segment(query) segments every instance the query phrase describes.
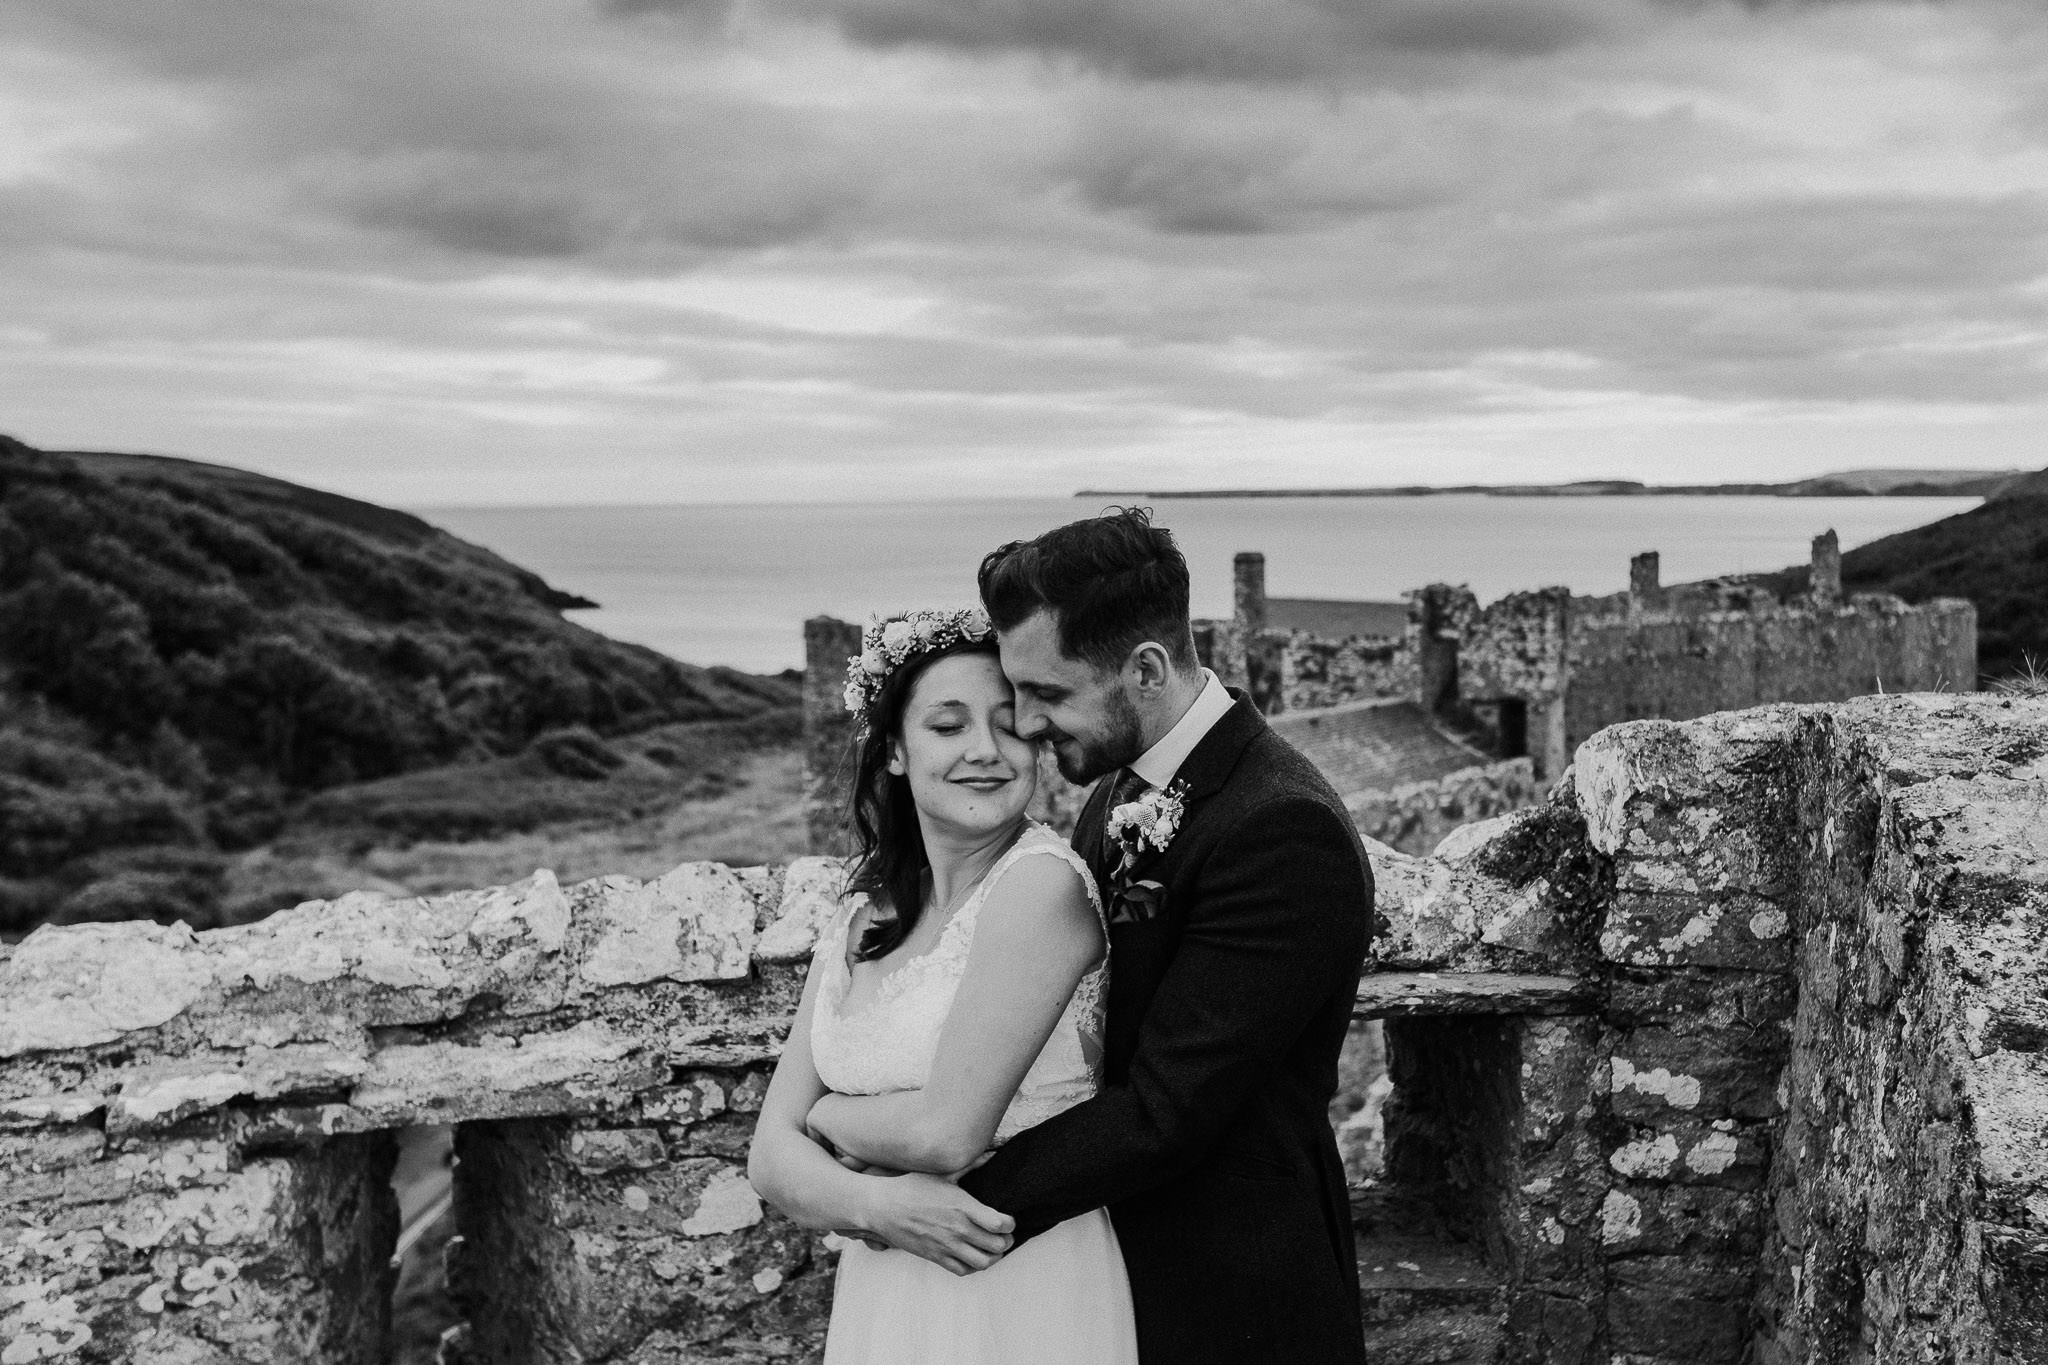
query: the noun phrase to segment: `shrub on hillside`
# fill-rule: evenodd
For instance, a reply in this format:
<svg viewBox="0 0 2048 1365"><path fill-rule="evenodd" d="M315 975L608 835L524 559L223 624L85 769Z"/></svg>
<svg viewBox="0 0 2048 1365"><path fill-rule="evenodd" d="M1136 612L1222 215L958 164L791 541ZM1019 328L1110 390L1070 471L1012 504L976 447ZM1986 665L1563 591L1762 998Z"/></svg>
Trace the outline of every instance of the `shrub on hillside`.
<svg viewBox="0 0 2048 1365"><path fill-rule="evenodd" d="M163 922L182 921L199 930L220 925L219 903L226 883L225 860L215 851L182 847L143 847L107 852L69 870L66 880L77 882L49 911L48 920L56 924L147 919Z"/></svg>
<svg viewBox="0 0 2048 1365"><path fill-rule="evenodd" d="M41 716L36 728L13 723L0 749L0 920L43 914L60 901L68 917L103 917L164 905L181 918L202 918L207 882L188 867L96 865L107 887L89 894L72 873L97 851L127 847L246 847L269 838L307 794L447 764L522 753L536 737L580 730L535 752L551 790L480 799L458 780L358 798L374 825L460 837L543 823L560 810L584 814L593 794L566 790L624 762L599 738L666 722L739 718L795 702L793 682L691 668L563 621L561 609L586 603L409 515L247 474L177 461L51 454L0 437L0 717Z"/></svg>
<svg viewBox="0 0 2048 1365"><path fill-rule="evenodd" d="M55 739L14 731L0 731L0 875L35 879L101 849L142 844L197 845L203 834L187 799L151 775L124 766L84 748Z"/></svg>
<svg viewBox="0 0 2048 1365"><path fill-rule="evenodd" d="M552 771L577 780L601 780L624 764L625 759L586 727L574 726L551 731L537 737L528 748Z"/></svg>

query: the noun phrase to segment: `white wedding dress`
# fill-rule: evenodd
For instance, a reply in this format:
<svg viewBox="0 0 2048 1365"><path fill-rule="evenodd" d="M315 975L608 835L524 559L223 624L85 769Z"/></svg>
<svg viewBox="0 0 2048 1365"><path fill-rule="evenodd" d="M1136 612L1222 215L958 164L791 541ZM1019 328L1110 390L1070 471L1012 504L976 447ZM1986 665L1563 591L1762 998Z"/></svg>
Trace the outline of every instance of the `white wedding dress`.
<svg viewBox="0 0 2048 1365"><path fill-rule="evenodd" d="M1121 1253L1106 1210L1096 1208L1034 1237L986 1271L962 1277L907 1253L851 1243L840 1252L824 1365L1130 1365L1137 1361L1130 1292ZM968 959L978 913L989 891L1018 860L1030 856L1058 856L1078 871L1101 917L1092 875L1077 854L1050 828L1033 822L963 903L930 949L891 968L871 997L848 1008L847 940L851 919L864 897L853 897L818 946L811 970L820 974L810 1038L817 1073L827 1087L845 1094L871 1094L923 1087ZM1098 1085L1108 964L1106 960L1084 977L997 1126L996 1144L1091 1096Z"/></svg>

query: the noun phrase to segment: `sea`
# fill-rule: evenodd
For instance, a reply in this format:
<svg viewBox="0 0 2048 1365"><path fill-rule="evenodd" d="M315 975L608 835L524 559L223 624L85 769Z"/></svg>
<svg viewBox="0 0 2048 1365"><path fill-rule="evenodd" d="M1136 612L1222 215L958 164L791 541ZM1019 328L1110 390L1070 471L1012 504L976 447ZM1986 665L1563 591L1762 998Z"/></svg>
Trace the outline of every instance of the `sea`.
<svg viewBox="0 0 2048 1365"><path fill-rule="evenodd" d="M966 605L975 599L975 569L988 551L1101 509L1102 499L1036 498L917 502L424 508L419 515L601 605L568 616L593 629L691 663L765 672L801 667L803 619L823 613L854 621L908 607ZM1552 497L1447 494L1421 497L1177 498L1152 503L1155 523L1171 528L1190 565L1194 616L1227 617L1231 610L1233 557L1242 550L1263 552L1270 596L1392 601L1431 581L1466 584L1485 602L1516 590L1558 585L1586 594L1623 590L1633 554L1655 549L1666 584L1805 563L1812 537L1832 527L1845 549L1977 506L1977 498L1792 498L1683 495Z"/></svg>

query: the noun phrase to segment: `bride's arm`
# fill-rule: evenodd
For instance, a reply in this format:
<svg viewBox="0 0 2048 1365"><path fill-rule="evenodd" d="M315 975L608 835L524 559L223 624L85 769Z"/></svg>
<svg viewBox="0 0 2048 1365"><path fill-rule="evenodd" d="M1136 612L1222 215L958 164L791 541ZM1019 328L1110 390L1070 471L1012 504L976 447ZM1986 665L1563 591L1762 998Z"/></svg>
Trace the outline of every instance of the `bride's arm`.
<svg viewBox="0 0 2048 1365"><path fill-rule="evenodd" d="M890 1177L860 1174L845 1167L806 1133L803 1121L816 1100L828 1093L817 1073L810 1048L810 1027L821 971L811 971L789 1035L764 1098L748 1154L748 1178L762 1198L801 1226L819 1231L843 1231L878 1240L934 1262L960 1275L992 1265L1011 1245L1014 1220L979 1203L952 1185L923 1174Z"/></svg>
<svg viewBox="0 0 2048 1365"><path fill-rule="evenodd" d="M845 1167L806 1133L803 1121L814 1103L828 1091L817 1074L810 1047L810 1025L821 972L813 969L806 983L803 996L763 1101L748 1153L748 1178L762 1198L800 1225L817 1230L860 1230L867 1190L862 1176Z"/></svg>
<svg viewBox="0 0 2048 1365"><path fill-rule="evenodd" d="M871 1164L907 1171L953 1173L968 1167L987 1149L1003 1114L1058 1021L1079 981L1105 950L1103 933L1079 872L1058 856L1027 856L1016 861L990 890L981 908L964 974L941 1032L933 1065L923 1089L866 1096L821 1093L809 1111L808 1124L841 1152Z"/></svg>

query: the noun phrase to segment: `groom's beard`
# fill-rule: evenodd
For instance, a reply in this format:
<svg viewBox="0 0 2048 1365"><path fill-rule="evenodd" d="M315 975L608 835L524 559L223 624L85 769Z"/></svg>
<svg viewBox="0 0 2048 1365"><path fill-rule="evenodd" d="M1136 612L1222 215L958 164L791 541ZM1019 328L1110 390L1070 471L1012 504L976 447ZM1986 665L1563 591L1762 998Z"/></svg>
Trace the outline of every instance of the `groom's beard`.
<svg viewBox="0 0 2048 1365"><path fill-rule="evenodd" d="M1092 739L1084 739L1055 731L1042 737L1052 743L1057 767L1067 781L1076 785L1085 785L1108 773L1132 763L1143 754L1142 726L1138 712L1129 697L1118 691L1107 702L1104 734Z"/></svg>

